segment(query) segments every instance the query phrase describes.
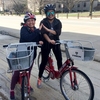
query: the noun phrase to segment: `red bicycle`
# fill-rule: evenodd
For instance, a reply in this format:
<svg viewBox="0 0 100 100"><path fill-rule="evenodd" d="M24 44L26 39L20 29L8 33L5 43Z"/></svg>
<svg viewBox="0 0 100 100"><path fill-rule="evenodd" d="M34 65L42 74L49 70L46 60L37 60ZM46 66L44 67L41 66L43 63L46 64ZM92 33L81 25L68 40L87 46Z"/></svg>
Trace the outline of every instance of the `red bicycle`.
<svg viewBox="0 0 100 100"><path fill-rule="evenodd" d="M30 42L26 43L14 43L7 45L2 46L5 47L6 47L7 53L7 57L6 57L8 62L9 68L8 72L19 71L20 71L19 78L19 79L18 83L20 84L21 92L21 98L19 99L24 100L30 100L30 86L29 71L26 69L28 69L32 66L33 62L34 52L34 47L39 46L41 46L36 43L37 42Z"/></svg>
<svg viewBox="0 0 100 100"><path fill-rule="evenodd" d="M59 79L60 77L60 88L63 95L65 99L66 100L93 100L94 96L94 88L92 83L89 77L82 71L78 69L79 68L74 66L74 62L73 58L76 59L85 60L85 61L89 60L93 60L93 58L95 50L94 48L83 47L79 40L77 41L70 41L60 40L59 43L64 44L66 55L67 55L67 59L59 70L57 72L54 68L52 56L52 54L50 51L50 55L49 55L47 64L44 71L43 76L44 81L47 80L52 79L56 79L54 78ZM38 56L38 69L41 61L41 51ZM90 41L89 43L91 44Z"/></svg>

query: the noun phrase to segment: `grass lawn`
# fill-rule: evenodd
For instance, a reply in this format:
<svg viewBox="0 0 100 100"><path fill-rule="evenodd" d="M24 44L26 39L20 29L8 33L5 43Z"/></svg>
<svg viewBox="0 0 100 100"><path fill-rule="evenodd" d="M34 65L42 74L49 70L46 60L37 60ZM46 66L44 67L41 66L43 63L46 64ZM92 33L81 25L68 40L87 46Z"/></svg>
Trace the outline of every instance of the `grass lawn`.
<svg viewBox="0 0 100 100"><path fill-rule="evenodd" d="M83 17L89 17L89 12L78 12L76 13L58 13L57 15L60 17L78 17L76 16ZM92 13L92 17L100 17L100 11L95 11L93 12Z"/></svg>

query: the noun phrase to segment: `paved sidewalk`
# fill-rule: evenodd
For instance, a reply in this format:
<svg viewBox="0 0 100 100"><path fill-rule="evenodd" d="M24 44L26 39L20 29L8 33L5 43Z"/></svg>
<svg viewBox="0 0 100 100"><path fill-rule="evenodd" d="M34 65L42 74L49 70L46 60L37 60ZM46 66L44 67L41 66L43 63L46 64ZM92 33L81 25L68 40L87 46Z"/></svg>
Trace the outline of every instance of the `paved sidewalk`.
<svg viewBox="0 0 100 100"><path fill-rule="evenodd" d="M61 39L77 40L75 39L80 40L78 39L83 40L87 40L92 42L95 49L95 55L94 59L95 61L99 61L100 63L100 43L99 45L100 41L100 27L99 29L100 24L99 21L100 23L100 18L94 19L85 18L81 18L79 19L75 18L71 17L73 18L58 18L61 20L63 28L62 26L62 32ZM13 23L13 20L15 24L16 23L15 25L11 24L9 25L3 22L2 21L6 21L5 20L1 20L1 22L2 22L1 26L3 27L0 27L0 33L3 34L10 34L12 36L16 37L20 37L19 33L20 33L19 29L22 27L19 25L21 21L22 17L17 16L11 17L13 16L8 16L8 18L10 19L12 18L11 22L12 21ZM42 18L41 16L37 16L37 20L36 25L38 28L39 23ZM1 19L4 17L2 16L1 17L0 15ZM7 16L4 16L6 18ZM17 21L15 19L16 17ZM7 21L11 21L9 20L7 20Z"/></svg>
<svg viewBox="0 0 100 100"><path fill-rule="evenodd" d="M92 19L94 20L86 19L77 19L69 18L71 19L60 18L63 23L63 30L62 34L61 39L65 39L65 38L69 40L72 39L79 39L92 41L93 45L96 49L94 60L96 61L100 61L100 32L99 28L100 24L100 19ZM36 85L38 70L36 63L34 66L34 70L32 72L31 83L35 91L32 98L34 98L31 100L41 100L42 97L42 100L64 100L64 99L60 91L59 86L59 82L56 80L50 80L50 83L48 84L44 84L43 82L43 89L41 90L36 88ZM2 93L8 98L9 98L9 89L11 77L11 74L6 73L6 71L8 68L8 67L5 56L5 51L2 47L3 44L6 44L14 42L18 42L18 38L11 37L4 35L0 35L0 68L0 73L1 75L0 80L3 80L3 83L0 83L0 85L3 87L1 88L0 89L1 93ZM19 24L19 18L21 21L20 17L16 17L16 16L14 17L18 20L13 24L18 23L17 25L14 25L12 24L13 20L10 25L7 25L7 23L0 23L0 30L0 31L2 34L9 34L13 36L19 37L19 30L20 26L18 26ZM94 83L94 84L96 88L97 97L94 98L98 98L99 94L98 94L100 91L98 89L100 86L99 87L98 83L100 84L99 72L100 68L99 67L97 68L98 65L94 65L95 68L91 68L90 66L90 69L82 67L84 70L85 68L85 72L89 73L92 78L92 80L97 83ZM85 22L88 22L88 24L87 26L83 25L84 26L80 25L80 21L83 24L85 24ZM95 20L97 23L98 21L98 26L95 25ZM94 23L91 27L88 26L92 23L90 22ZM93 76L91 75L92 71L94 75ZM38 20L42 19L39 17L38 17ZM39 21L37 21L37 25L38 25ZM80 66L81 66L82 62L80 62ZM95 70L95 73L93 70L90 70L93 69ZM2 88L3 88L4 91L2 92ZM20 94L17 94L17 98L19 95ZM5 20L0 20L1 22ZM2 30L4 30L3 33L1 31ZM6 99L1 99L4 100L8 100ZM96 100L100 100L98 99L93 99ZM45 96L42 94L46 94ZM82 66L85 64L83 62L83 65ZM18 87L17 90L19 91ZM12 18L11 16L10 19ZM50 85L52 84L53 86ZM81 30L81 34L80 32ZM91 64L93 64L92 62ZM56 98L55 96L56 94ZM9 21L8 22L9 24ZM77 22L79 23L76 23ZM96 75L97 74L99 75ZM52 99L49 99L50 98Z"/></svg>
<svg viewBox="0 0 100 100"><path fill-rule="evenodd" d="M1 38L0 39L0 87L1 85L0 92L0 97L3 99L0 99L1 100L10 100L9 97L10 85L12 73L7 73L8 66L6 58L6 50L2 47L4 44L15 43L19 41L19 39L17 38L12 37L5 35L1 35L0 33L0 37L3 37ZM48 85L44 83L41 84L43 85L42 89L38 89L36 85L37 83L38 72L38 68L36 63L34 63L34 65L33 69L31 73L32 73L30 81L31 83L31 85L34 90L33 94L32 92L31 95L31 99L34 100L64 100L64 98L61 93L60 91L59 82L60 81L54 80L54 83L56 83L56 86L54 86L58 88L56 89L55 89ZM21 92L20 94L20 89L19 85L16 85L16 89L15 89L17 92L16 96L17 100L21 100L19 99ZM3 41L4 40L6 41Z"/></svg>
<svg viewBox="0 0 100 100"><path fill-rule="evenodd" d="M34 93L31 93L31 96L32 100L65 100L61 93L59 85L59 80L51 80L50 78L50 81L46 83L42 83L42 89L38 89L36 86L37 81L38 71L37 63L35 60L34 66L32 72L31 78L30 82L31 80L31 85L34 89ZM2 47L2 45L12 43L12 42L14 43L19 41L19 39L17 38L12 37L4 35L0 35L0 37L3 37L1 38L0 39L0 87L1 85L0 92L1 94L0 95L2 98L4 97L7 99L0 99L3 100L9 100L9 96L10 84L12 74L9 74L6 72L8 68L8 65L6 59L6 49L5 51ZM94 100L99 100L99 96L100 88L99 83L100 85L100 74L99 76L100 70L100 64L97 63L92 61L90 62L75 61L75 65L80 67L78 68L82 70L90 77L90 78L92 81L94 85L95 91L95 96ZM16 93L17 100L21 100L19 98L20 93L20 89L18 85L16 87L17 95ZM65 55L63 55L63 60L65 57ZM6 41L3 41L4 40Z"/></svg>

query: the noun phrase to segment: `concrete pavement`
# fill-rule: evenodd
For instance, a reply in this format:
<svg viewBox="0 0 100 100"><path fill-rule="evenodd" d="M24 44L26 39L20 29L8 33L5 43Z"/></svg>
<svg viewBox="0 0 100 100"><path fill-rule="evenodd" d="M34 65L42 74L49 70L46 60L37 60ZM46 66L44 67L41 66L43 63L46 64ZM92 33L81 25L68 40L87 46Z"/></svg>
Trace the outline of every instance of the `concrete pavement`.
<svg viewBox="0 0 100 100"><path fill-rule="evenodd" d="M58 18L61 20L62 24L62 32L61 39L77 40L84 40L88 41L87 40L93 43L93 45L96 50L94 60L99 61L100 61L100 43L99 45L100 41L100 18L94 18L92 19L88 18L84 18L80 17L80 19L77 19L77 17L75 18L71 17L67 19L68 18L62 17ZM11 34L9 35L14 36L19 38L20 36L20 31L19 31L21 27L20 24L22 21L23 23L23 16L0 16L0 33L5 34ZM43 17L41 16L36 16L37 20L36 21L36 27L38 27L41 20L44 16ZM62 34L68 34L68 37L67 35L65 36Z"/></svg>
<svg viewBox="0 0 100 100"><path fill-rule="evenodd" d="M78 21L79 23L79 20L76 19L77 20L76 22L73 20L76 20L72 18L73 19L68 19L67 23L65 23L66 18L65 20L65 18L62 19L61 17L61 21L63 22L63 26L64 25L62 34L61 39L65 39L65 38L69 40L71 39L72 40L82 39L83 40L88 40L92 42L94 47L96 48L95 57L93 58L97 61L100 61L100 34L99 27L94 25L94 29L93 27L90 27L86 28L85 24L84 27L79 25L75 25L78 23L76 23ZM32 70L32 72L31 83L35 91L33 95L32 93L32 100L48 100L49 97L49 100L64 100L64 99L61 93L60 94L59 83L57 80L50 80L49 84L44 84L43 82L43 88L42 90L38 90L36 87L36 84L38 72L37 64L34 65L34 70ZM18 42L18 38L10 37L6 35L0 35L0 56L0 72L1 76L0 79L3 80L0 84L2 88L0 88L1 93L5 95L5 97L9 98L9 91L11 76L11 74L6 73L6 71L8 68L8 66L5 57L5 52L3 48L2 47L3 44L6 44L14 42ZM82 70L86 70L85 71L88 75L89 73L91 78L94 82L94 84L96 91L96 96L94 100L99 100L98 97L99 97L98 93L100 92L98 88L100 88L100 86L97 84L95 82L100 83L100 81L99 74L97 78L96 73L99 73L100 68L95 69L95 73L93 70L90 69L94 69L91 67L88 69L92 72L96 74L93 77L92 74L87 70L88 68L89 67L83 68L82 69ZM9 26L3 23L3 24L0 23L2 27L0 27L0 31L3 30L4 30L2 34L9 34L13 36L19 37L19 28L17 26L18 25L13 26ZM81 23L88 21L89 21L95 24L94 22L96 21L100 22L100 19L95 19L91 21L90 19L80 19ZM83 62L79 62L80 66L83 66L82 63ZM70 24L72 23L70 21L74 22L74 24ZM67 25L68 22L70 25L71 26ZM19 95L20 94L17 94L17 98ZM95 67L99 65L94 64L96 65ZM8 100L6 99L1 99L4 100ZM45 96L42 94L46 94ZM20 19L19 16L18 19ZM88 66L90 64L89 62ZM93 65L92 62L91 65ZM16 89L19 90L19 88ZM40 16L39 18L41 19ZM13 28L16 27L17 27L17 28ZM81 34L80 32L81 29ZM66 35L67 33L67 37ZM56 94L56 98L55 96Z"/></svg>
<svg viewBox="0 0 100 100"><path fill-rule="evenodd" d="M6 50L3 50L5 49L1 47L5 44L6 44L18 42L20 40L17 38L12 37L5 35L1 35L0 33L0 38L1 36L0 41L0 87L1 85L0 91L0 95L2 99L0 99L1 100L10 100L9 98L9 94L10 86L11 78L12 74L10 72L10 74L6 72L8 68L8 66L6 58ZM34 100L49 100L47 99L52 100L64 100L64 98L61 93L59 87L59 83L56 79L55 81L53 82L56 83L54 82L56 81L57 84L56 85L57 89L55 89L48 85L44 83L42 83L43 87L42 89L38 89L36 85L37 81L38 73L38 68L36 63L34 63L34 66L32 72L31 78L30 80L32 88L33 86L34 91L35 92L31 93L31 99ZM21 100L19 99L20 95L20 86L18 85L16 85L16 89L15 89L16 91L15 91L17 100ZM58 88L59 90L59 91L57 90ZM16 92L17 91L17 93Z"/></svg>
<svg viewBox="0 0 100 100"><path fill-rule="evenodd" d="M50 78L50 81L45 83L42 83L42 89L37 89L36 84L37 83L38 69L36 60L34 64L34 65L31 76L31 85L34 89L34 93L31 93L31 96L32 100L64 100L64 99L61 93L59 85L59 81L55 79L56 80L51 80ZM11 78L12 74L7 73L8 65L6 59L6 49L5 51L2 47L2 45L12 43L18 42L19 40L18 38L12 37L5 35L0 35L0 87L1 85L0 92L1 98L5 97L6 98L0 100L9 100L9 94ZM90 78L93 83L95 91L95 95L94 100L99 100L99 96L100 88L99 83L100 85L100 73L99 75L100 71L100 63L95 62L93 61L89 62L75 61L75 65L80 67L78 68L80 69L86 73ZM20 89L19 85L17 85L15 90L17 91L16 94L17 100L21 100L19 98L20 93ZM65 59L65 55L63 55L63 59Z"/></svg>

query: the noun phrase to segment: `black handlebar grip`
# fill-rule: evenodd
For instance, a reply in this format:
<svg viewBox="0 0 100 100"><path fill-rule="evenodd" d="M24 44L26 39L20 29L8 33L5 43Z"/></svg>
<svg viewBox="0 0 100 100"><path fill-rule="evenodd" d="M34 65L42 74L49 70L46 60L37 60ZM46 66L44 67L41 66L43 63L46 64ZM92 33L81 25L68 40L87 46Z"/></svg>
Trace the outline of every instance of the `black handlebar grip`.
<svg viewBox="0 0 100 100"><path fill-rule="evenodd" d="M56 40L55 43L57 44L61 44L59 40Z"/></svg>
<svg viewBox="0 0 100 100"><path fill-rule="evenodd" d="M3 45L3 49L4 48L8 47L8 45Z"/></svg>

